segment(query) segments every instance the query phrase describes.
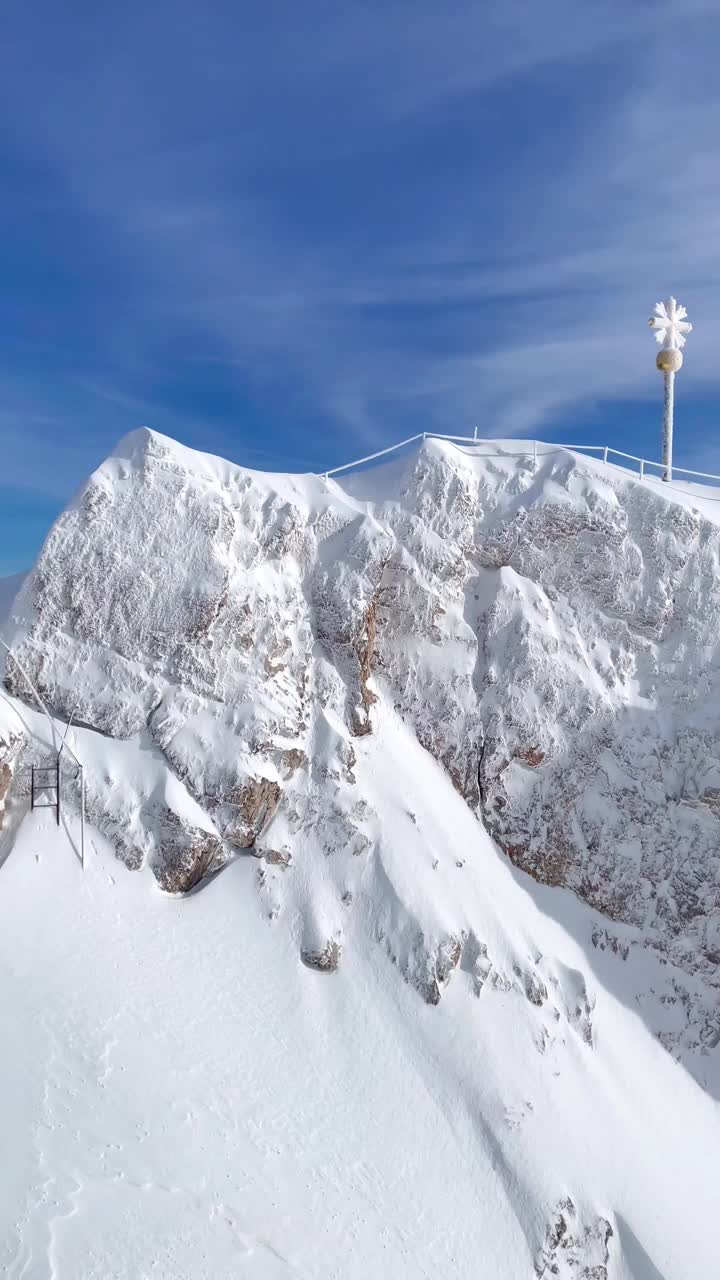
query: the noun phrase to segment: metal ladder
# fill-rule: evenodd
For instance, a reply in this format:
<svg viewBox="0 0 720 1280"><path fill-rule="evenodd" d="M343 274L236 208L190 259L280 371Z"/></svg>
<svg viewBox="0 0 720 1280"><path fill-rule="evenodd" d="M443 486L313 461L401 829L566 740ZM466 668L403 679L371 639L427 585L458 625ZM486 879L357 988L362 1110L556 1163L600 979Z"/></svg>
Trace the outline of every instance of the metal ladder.
<svg viewBox="0 0 720 1280"><path fill-rule="evenodd" d="M60 754L53 766L31 766L31 809L47 807L55 809L57 825L60 826ZM54 792L54 799L41 798Z"/></svg>

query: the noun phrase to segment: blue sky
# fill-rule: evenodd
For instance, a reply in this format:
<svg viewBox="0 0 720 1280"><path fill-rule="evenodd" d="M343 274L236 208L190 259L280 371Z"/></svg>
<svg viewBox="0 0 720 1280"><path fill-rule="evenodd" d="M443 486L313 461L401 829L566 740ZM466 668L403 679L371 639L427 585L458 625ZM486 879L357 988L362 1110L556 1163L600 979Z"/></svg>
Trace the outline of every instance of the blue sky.
<svg viewBox="0 0 720 1280"><path fill-rule="evenodd" d="M606 443L657 458L661 386L646 320L653 302L673 291L687 306L694 325L677 391L676 462L719 471L720 321L713 316L720 283L720 4L716 1L456 0L244 1L129 0L122 6L7 2L0 45L0 574L30 564L54 516L121 435L142 423L253 467L322 469L422 429Z"/></svg>

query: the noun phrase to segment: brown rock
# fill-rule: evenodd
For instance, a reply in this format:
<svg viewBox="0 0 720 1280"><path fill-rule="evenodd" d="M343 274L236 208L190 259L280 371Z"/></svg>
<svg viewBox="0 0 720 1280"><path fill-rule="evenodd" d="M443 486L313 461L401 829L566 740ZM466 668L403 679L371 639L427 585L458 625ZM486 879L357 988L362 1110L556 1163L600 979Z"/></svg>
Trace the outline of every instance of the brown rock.
<svg viewBox="0 0 720 1280"><path fill-rule="evenodd" d="M0 830L2 830L5 805L9 795L17 761L25 743L24 737L20 735L14 735L7 738L0 736Z"/></svg>
<svg viewBox="0 0 720 1280"><path fill-rule="evenodd" d="M360 706L354 709L352 731L355 736L364 736L373 732L370 717L370 707L377 701L376 697L368 687L368 681L372 673L376 646L378 598L377 594L371 602L366 615L365 625L357 644L356 649L359 665Z"/></svg>
<svg viewBox="0 0 720 1280"><path fill-rule="evenodd" d="M537 768L545 760L545 753L536 747L530 747L524 750L516 750L513 754L513 758L526 764L533 768Z"/></svg>
<svg viewBox="0 0 720 1280"><path fill-rule="evenodd" d="M289 866L292 860L291 854L289 850L284 850L264 849L262 850L256 850L257 856L264 860L267 864L285 867Z"/></svg>
<svg viewBox="0 0 720 1280"><path fill-rule="evenodd" d="M3 761L0 765L0 815L4 807L4 801L9 790L13 775L9 764Z"/></svg>
<svg viewBox="0 0 720 1280"><path fill-rule="evenodd" d="M290 779L294 774L298 768L307 764L307 758L304 752L298 748L292 748L283 751L281 757L282 765L286 779Z"/></svg>
<svg viewBox="0 0 720 1280"><path fill-rule="evenodd" d="M277 782L264 778L255 778L234 789L217 804L218 815L223 824L223 835L231 843L239 848L251 848L261 833L267 826L276 811L281 795L281 788Z"/></svg>
<svg viewBox="0 0 720 1280"><path fill-rule="evenodd" d="M158 823L158 847L151 861L152 870L160 887L168 893L179 894L186 893L197 885L204 877L224 864L224 858L221 841L213 834L188 824L171 810L166 810Z"/></svg>
<svg viewBox="0 0 720 1280"><path fill-rule="evenodd" d="M341 953L341 946L334 940L329 940L322 951L305 950L301 951L301 959L306 966L319 972L328 973L334 972L338 969Z"/></svg>

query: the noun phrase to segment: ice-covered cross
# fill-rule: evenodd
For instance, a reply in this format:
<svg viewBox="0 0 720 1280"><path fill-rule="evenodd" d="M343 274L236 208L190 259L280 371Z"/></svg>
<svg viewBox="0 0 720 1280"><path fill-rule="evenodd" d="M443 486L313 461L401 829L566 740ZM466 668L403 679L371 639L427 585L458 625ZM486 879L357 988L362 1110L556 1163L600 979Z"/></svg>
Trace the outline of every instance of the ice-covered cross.
<svg viewBox="0 0 720 1280"><path fill-rule="evenodd" d="M685 346L686 342L685 334L689 333L693 326L686 318L687 314L686 308L678 303L673 296L663 302L655 303L654 311L648 322L655 333L657 343L665 350L675 349L679 350Z"/></svg>

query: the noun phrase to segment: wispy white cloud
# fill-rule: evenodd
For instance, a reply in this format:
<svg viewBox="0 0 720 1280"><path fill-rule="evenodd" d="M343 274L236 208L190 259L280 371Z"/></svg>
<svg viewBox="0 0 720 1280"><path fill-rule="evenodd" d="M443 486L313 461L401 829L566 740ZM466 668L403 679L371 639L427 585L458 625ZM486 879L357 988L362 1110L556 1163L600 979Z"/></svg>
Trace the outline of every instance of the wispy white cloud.
<svg viewBox="0 0 720 1280"><path fill-rule="evenodd" d="M683 385L717 389L720 378L712 329L719 281L720 169L716 161L720 97L715 75L720 29L716 1L579 3L575 0L508 0L501 7L454 2L249 7L242 19L234 5L200 7L153 4L106 23L95 13L77 51L63 23L34 49L20 47L0 91L18 137L51 168L69 203L90 210L108 249L129 263L129 302L102 317L106 392L120 416L156 412L192 435L197 415L163 407L163 386L136 397L133 385L151 386L174 341L197 346L208 366L241 371L261 387L292 381L322 417L339 423L353 444L382 441L407 424L460 430L479 422L492 434L551 434L555 422L601 403L656 395L652 345L643 321L655 298L673 290L687 303L695 324ZM289 451L304 457L290 424ZM22 56L33 58L34 75L26 75ZM85 384L100 385L89 367Z"/></svg>

